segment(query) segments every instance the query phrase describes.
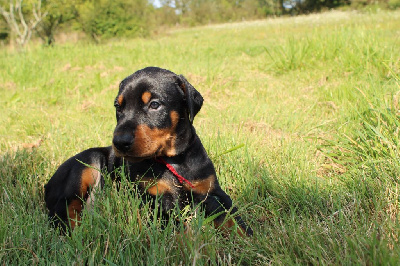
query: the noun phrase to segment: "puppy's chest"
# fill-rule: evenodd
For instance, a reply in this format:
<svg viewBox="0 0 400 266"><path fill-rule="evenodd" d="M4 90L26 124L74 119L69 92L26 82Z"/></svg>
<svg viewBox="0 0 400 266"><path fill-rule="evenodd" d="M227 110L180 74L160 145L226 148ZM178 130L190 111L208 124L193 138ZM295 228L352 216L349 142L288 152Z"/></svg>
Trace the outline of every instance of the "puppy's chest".
<svg viewBox="0 0 400 266"><path fill-rule="evenodd" d="M131 181L137 183L140 190L141 191L154 196L157 195L163 195L167 194L172 196L175 198L186 197L187 194L197 195L196 197L202 198L213 191L218 185L216 178L215 172L211 171L210 172L204 171L191 171L191 169L186 167L175 167L172 171L164 165L159 164L155 164L145 165L141 164L136 167L132 166L130 168L130 175Z"/></svg>
<svg viewBox="0 0 400 266"><path fill-rule="evenodd" d="M130 166L130 177L131 181L137 183L140 191L145 192L152 195L171 194L176 195L184 193L187 189L185 185L180 183L174 174L170 171L164 166L156 164L151 165L141 165L138 167Z"/></svg>

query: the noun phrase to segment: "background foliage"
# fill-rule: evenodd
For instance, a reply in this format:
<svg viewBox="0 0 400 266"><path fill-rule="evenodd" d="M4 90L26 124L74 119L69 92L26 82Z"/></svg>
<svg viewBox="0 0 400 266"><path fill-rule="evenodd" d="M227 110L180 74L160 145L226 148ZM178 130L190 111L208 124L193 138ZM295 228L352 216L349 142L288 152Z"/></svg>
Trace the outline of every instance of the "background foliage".
<svg viewBox="0 0 400 266"><path fill-rule="evenodd" d="M23 0L23 15L28 19L33 16L31 10L33 4L41 1L43 11L48 13L36 31L37 35L48 45L53 44L57 35L73 32L82 32L91 39L97 42L106 39L117 37L145 37L161 31L166 27L177 26L191 26L225 22L260 19L274 16L302 14L337 8L374 9L378 8L395 9L400 6L400 0L274 0L165 0L155 2L144 0L58 0L52 1L46 0ZM0 39L9 40L13 38L13 34L5 22L4 18L0 18ZM15 0L0 0L0 5L6 8Z"/></svg>

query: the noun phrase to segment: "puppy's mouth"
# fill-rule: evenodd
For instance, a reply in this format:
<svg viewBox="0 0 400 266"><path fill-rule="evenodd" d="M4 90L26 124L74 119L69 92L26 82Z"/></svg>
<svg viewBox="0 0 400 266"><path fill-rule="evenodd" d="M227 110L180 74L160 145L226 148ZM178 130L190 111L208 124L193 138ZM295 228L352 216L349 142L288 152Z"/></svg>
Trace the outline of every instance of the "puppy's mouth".
<svg viewBox="0 0 400 266"><path fill-rule="evenodd" d="M135 163L140 162L144 160L145 160L150 158L140 157L134 157L127 155L123 156L118 156L116 157L121 157L130 162Z"/></svg>
<svg viewBox="0 0 400 266"><path fill-rule="evenodd" d="M148 159L153 159L157 157L161 156L162 151L162 147L160 147L154 152L149 154L141 155L133 154L131 150L127 152L123 152L119 150L113 145L112 146L116 157L123 158L131 162L139 162Z"/></svg>

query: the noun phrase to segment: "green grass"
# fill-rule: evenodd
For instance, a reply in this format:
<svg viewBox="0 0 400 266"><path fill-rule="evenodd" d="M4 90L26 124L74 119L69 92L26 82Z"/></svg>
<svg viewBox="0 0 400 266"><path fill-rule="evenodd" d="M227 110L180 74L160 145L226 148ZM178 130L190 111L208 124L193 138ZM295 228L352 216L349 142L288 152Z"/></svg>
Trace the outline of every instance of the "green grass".
<svg viewBox="0 0 400 266"><path fill-rule="evenodd" d="M175 30L150 39L115 40L106 44L62 44L49 48L33 46L25 51L0 51L0 185L0 261L6 264L198 264L339 264L398 265L400 258L399 132L400 128L399 92L400 88L400 12L379 11L374 13L336 12L291 18L284 18ZM113 103L120 81L132 72L149 65L164 67L185 76L204 95L205 103L195 121L197 131L216 167L221 185L231 195L243 218L251 224L255 233L254 237L243 239L234 234L228 237L215 230L204 215L192 209L176 215L190 219L188 231L184 233L182 225L176 227L169 223L163 230L146 205L141 206L134 185L123 179L119 192L109 180L93 209L84 211L83 224L69 236L62 236L49 224L43 198L43 186L62 162L78 152L90 147L110 145L115 119Z"/></svg>

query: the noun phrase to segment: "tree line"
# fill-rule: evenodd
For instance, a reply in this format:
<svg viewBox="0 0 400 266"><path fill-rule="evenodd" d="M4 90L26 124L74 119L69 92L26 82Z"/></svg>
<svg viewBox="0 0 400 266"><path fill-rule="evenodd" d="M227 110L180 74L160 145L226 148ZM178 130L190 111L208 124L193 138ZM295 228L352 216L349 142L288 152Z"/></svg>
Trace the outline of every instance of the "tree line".
<svg viewBox="0 0 400 266"><path fill-rule="evenodd" d="M348 6L361 7L375 4L387 8L399 8L400 0L0 0L0 39L8 41L14 41L21 46L25 45L33 35L41 38L46 45L52 45L55 41L56 34L63 32L80 31L96 42L113 37L126 37L147 36L163 27L172 27L178 25L188 26L264 18L272 16L295 15Z"/></svg>

